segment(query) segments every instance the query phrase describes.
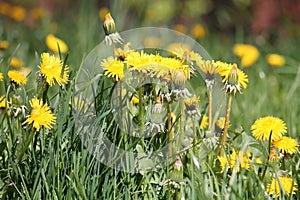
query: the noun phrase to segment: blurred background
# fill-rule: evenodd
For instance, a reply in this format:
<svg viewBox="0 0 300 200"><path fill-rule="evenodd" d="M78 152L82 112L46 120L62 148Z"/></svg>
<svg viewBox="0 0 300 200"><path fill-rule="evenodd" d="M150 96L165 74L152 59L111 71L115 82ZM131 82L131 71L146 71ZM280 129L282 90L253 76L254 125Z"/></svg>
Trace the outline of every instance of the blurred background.
<svg viewBox="0 0 300 200"><path fill-rule="evenodd" d="M68 45L71 56L76 58L74 64L78 65L82 57L86 54L104 38L104 33L102 27L104 15L110 11L116 23L118 32L130 29L146 26L152 26L165 27L179 31L191 36L200 42L213 57L219 58L225 55L219 55L218 51L213 50L217 47L212 45L212 40L221 45L231 47L233 43L240 42L251 43L258 46L269 45L284 51L287 46L281 44L292 43L300 36L300 1L294 0L229 0L225 1L219 0L136 0L97 0L89 0L85 1L75 0L14 0L6 1L0 0L0 40L5 40L14 46L9 49L13 50L20 43L22 51L18 51L23 60L28 60L28 50L34 58L34 51L41 52L47 50L45 39L47 34L52 33L65 41Z"/></svg>

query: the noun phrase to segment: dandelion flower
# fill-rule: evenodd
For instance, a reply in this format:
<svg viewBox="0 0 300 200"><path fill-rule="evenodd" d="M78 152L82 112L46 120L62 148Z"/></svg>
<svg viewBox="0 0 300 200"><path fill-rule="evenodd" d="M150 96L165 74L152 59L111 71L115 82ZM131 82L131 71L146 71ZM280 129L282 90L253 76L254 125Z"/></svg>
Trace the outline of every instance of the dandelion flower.
<svg viewBox="0 0 300 200"><path fill-rule="evenodd" d="M205 34L205 30L203 26L204 25L198 24L194 24L196 25L192 28L192 32L193 36L197 39L201 39L204 38Z"/></svg>
<svg viewBox="0 0 300 200"><path fill-rule="evenodd" d="M197 65L205 75L205 82L208 89L212 89L213 86L215 81L214 78L215 74L218 74L218 67L216 63L212 60L201 60L200 62L196 62Z"/></svg>
<svg viewBox="0 0 300 200"><path fill-rule="evenodd" d="M248 158L252 155L251 154L250 152L247 152L243 154L242 150L241 152L240 150L237 154L235 150L234 149L230 156L230 167L233 169L235 169L235 166L237 162L239 162L239 166L237 166L236 170L239 171L240 167L245 169L249 169L250 168L250 164L248 164L252 161Z"/></svg>
<svg viewBox="0 0 300 200"><path fill-rule="evenodd" d="M247 88L248 78L246 74L238 68L236 64L229 64L224 62L218 61L217 62L218 68L219 74L220 74L222 78L222 82L224 83L226 92L230 92L229 93L233 92L234 94L237 92L241 93L241 89L245 89Z"/></svg>
<svg viewBox="0 0 300 200"><path fill-rule="evenodd" d="M225 125L225 117L221 117L217 120L216 124L220 129L224 129ZM228 122L228 129L231 125L230 122Z"/></svg>
<svg viewBox="0 0 300 200"><path fill-rule="evenodd" d="M268 54L266 58L268 63L273 67L280 67L284 65L285 65L285 58L283 56L276 54Z"/></svg>
<svg viewBox="0 0 300 200"><path fill-rule="evenodd" d="M102 66L105 71L104 74L105 75L108 77L111 77L115 79L116 81L123 80L124 76L124 63L122 61L118 60L117 59L112 57L109 57L105 59L104 58L100 65Z"/></svg>
<svg viewBox="0 0 300 200"><path fill-rule="evenodd" d="M285 176L281 176L280 178L279 176L279 181L277 178L273 178L270 184L268 184L267 189L268 194L274 197L274 198L282 196L281 195L281 188L288 196L291 194L295 194L295 193L297 190L297 183L292 180L293 179ZM280 180L280 184L279 182ZM282 189L281 187L282 185Z"/></svg>
<svg viewBox="0 0 300 200"><path fill-rule="evenodd" d="M272 134L271 139L271 141L274 141L279 139L287 132L287 128L285 122L279 118L271 116L267 116L262 118L257 119L251 127L251 129L252 133L256 140L261 140L268 141L270 137L271 133Z"/></svg>
<svg viewBox="0 0 300 200"><path fill-rule="evenodd" d="M3 94L0 98L0 108L5 108L6 106L6 99L4 95Z"/></svg>
<svg viewBox="0 0 300 200"><path fill-rule="evenodd" d="M41 56L41 62L39 66L38 66L40 70L41 75L45 78L46 82L51 86L53 86L55 82L56 81L59 85L66 84L68 81L69 73L69 69L66 65L63 69L63 63L60 59L60 58L53 55L51 55L48 53L42 53Z"/></svg>
<svg viewBox="0 0 300 200"><path fill-rule="evenodd" d="M233 49L234 54L240 57L241 59L241 63L243 67L249 67L255 63L259 56L259 52L256 47L251 45L245 44L236 44Z"/></svg>
<svg viewBox="0 0 300 200"><path fill-rule="evenodd" d="M175 24L174 26L174 30L179 32L182 33L186 33L187 31L187 27L182 24Z"/></svg>
<svg viewBox="0 0 300 200"><path fill-rule="evenodd" d="M200 125L200 129L203 130L208 126L208 116L207 115L203 115Z"/></svg>
<svg viewBox="0 0 300 200"><path fill-rule="evenodd" d="M23 7L17 6L13 6L11 9L10 16L12 19L19 22L24 20L26 16L26 11Z"/></svg>
<svg viewBox="0 0 300 200"><path fill-rule="evenodd" d="M58 47L59 45L59 49L61 53L66 53L68 51L68 47L66 43L62 40L61 39L56 37L52 34L48 34L46 38L46 44L49 49L54 52L60 52L58 51Z"/></svg>
<svg viewBox="0 0 300 200"><path fill-rule="evenodd" d="M226 173L228 171L229 167L230 167L226 156L218 156L218 161L219 159L221 169L221 173L223 173L225 170L226 168Z"/></svg>
<svg viewBox="0 0 300 200"><path fill-rule="evenodd" d="M0 49L4 49L3 50L8 48L9 46L9 45L8 41L4 40L2 41L0 41Z"/></svg>
<svg viewBox="0 0 300 200"><path fill-rule="evenodd" d="M49 106L47 104L43 104L43 101L36 98L34 98L30 101L31 109L32 107L29 117L23 123L23 124L27 123L29 124L33 124L33 127L36 128L37 131L39 131L42 126L43 126L48 129L52 129L54 124L56 123L56 118L51 111Z"/></svg>
<svg viewBox="0 0 300 200"><path fill-rule="evenodd" d="M112 43L118 43L122 44L123 42L123 40L118 32L116 32L115 28L115 24L114 20L111 15L109 11L104 17L104 21L103 26L106 36L105 37L105 43L108 45L112 45Z"/></svg>
<svg viewBox="0 0 300 200"><path fill-rule="evenodd" d="M293 154L297 152L299 144L298 146L298 144L296 140L292 138L284 136L278 140L272 142L272 145L277 148L283 153Z"/></svg>
<svg viewBox="0 0 300 200"><path fill-rule="evenodd" d="M1 15L5 15L8 16L11 12L12 7L9 3L1 1L0 4L0 13Z"/></svg>
<svg viewBox="0 0 300 200"><path fill-rule="evenodd" d="M0 71L0 81L4 80L3 79L3 75Z"/></svg>
<svg viewBox="0 0 300 200"><path fill-rule="evenodd" d="M11 70L9 71L8 72L8 76L11 80L12 81L18 84L19 85L25 85L27 81L26 76L25 76L19 71L15 70Z"/></svg>
<svg viewBox="0 0 300 200"><path fill-rule="evenodd" d="M23 61L15 57L12 57L11 61L10 62L10 66L13 67L17 68L20 67L24 67L24 65Z"/></svg>

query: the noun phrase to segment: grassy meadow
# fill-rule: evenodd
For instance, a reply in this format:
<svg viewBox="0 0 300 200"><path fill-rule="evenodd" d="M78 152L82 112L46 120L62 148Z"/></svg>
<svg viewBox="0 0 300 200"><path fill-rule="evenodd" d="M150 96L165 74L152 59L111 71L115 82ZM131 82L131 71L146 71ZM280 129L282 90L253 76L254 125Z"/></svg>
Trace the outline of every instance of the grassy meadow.
<svg viewBox="0 0 300 200"><path fill-rule="evenodd" d="M203 1L182 1L183 10L179 10L175 0L159 1L100 1L51 1L39 2L27 1L0 1L0 186L0 199L7 199L231 199L300 199L300 169L299 148L300 92L299 27L283 20L283 28L265 37L250 33L248 27L233 17L230 22L230 29L220 29L199 17L211 6ZM163 49L164 39L147 36L147 45L135 41L150 29L136 29L149 26L169 39ZM249 4L242 0L239 9L242 14ZM251 20L246 12L239 19ZM225 6L223 11L232 11Z"/></svg>

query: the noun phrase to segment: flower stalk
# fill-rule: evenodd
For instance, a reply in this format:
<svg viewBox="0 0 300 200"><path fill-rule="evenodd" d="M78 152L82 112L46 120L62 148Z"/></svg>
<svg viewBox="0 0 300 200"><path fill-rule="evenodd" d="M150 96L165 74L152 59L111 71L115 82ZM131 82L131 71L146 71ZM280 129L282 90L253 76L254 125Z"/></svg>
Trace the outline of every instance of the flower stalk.
<svg viewBox="0 0 300 200"><path fill-rule="evenodd" d="M228 131L229 122L231 106L233 94L231 93L229 93L227 105L225 120L224 128L223 133L221 138L220 155L221 156L225 155L224 154L223 146L224 147L225 147Z"/></svg>

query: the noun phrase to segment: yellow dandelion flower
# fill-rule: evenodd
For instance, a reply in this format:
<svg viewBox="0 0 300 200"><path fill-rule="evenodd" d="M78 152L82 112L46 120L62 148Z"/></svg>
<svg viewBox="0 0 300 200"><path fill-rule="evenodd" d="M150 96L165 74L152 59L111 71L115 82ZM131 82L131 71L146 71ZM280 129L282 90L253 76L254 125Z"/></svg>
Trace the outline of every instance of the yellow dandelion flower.
<svg viewBox="0 0 300 200"><path fill-rule="evenodd" d="M186 105L187 106L192 106L196 104L196 103L200 101L200 97L196 97L195 95L191 98L186 98L184 101L184 102Z"/></svg>
<svg viewBox="0 0 300 200"><path fill-rule="evenodd" d="M284 65L285 65L285 58L283 56L276 54L268 54L266 57L268 63L273 67L280 67Z"/></svg>
<svg viewBox="0 0 300 200"><path fill-rule="evenodd" d="M288 196L295 193L296 192L298 188L297 189L297 184L292 178L284 176L280 176L282 177L279 177L279 181L277 178L273 178L271 182L271 183L268 184L267 189L268 194L275 198L281 196L281 191L284 190L285 194L289 195Z"/></svg>
<svg viewBox="0 0 300 200"><path fill-rule="evenodd" d="M133 105L137 105L139 102L139 98L138 98L135 96L133 96L131 100L131 102Z"/></svg>
<svg viewBox="0 0 300 200"><path fill-rule="evenodd" d="M225 117L221 117L217 120L216 124L220 129L224 129L225 123ZM231 126L230 121L228 123L228 128Z"/></svg>
<svg viewBox="0 0 300 200"><path fill-rule="evenodd" d="M2 41L0 41L0 49L4 50L8 48L9 46L9 45L8 41L4 40Z"/></svg>
<svg viewBox="0 0 300 200"><path fill-rule="evenodd" d="M68 83L69 79L69 69L66 65L63 69L63 63L60 59L60 58L53 55L51 55L48 53L42 53L41 56L41 62L39 66L38 66L40 70L40 74L44 77L47 83L51 86L53 86L55 82L55 81L60 85Z"/></svg>
<svg viewBox="0 0 300 200"><path fill-rule="evenodd" d="M241 63L243 67L248 67L254 64L258 58L259 56L259 52L257 48L255 46L246 44L236 44L233 49L234 54L240 57L241 59Z"/></svg>
<svg viewBox="0 0 300 200"><path fill-rule="evenodd" d="M5 108L6 106L6 100L5 95L2 95L0 98L0 108Z"/></svg>
<svg viewBox="0 0 300 200"><path fill-rule="evenodd" d="M158 55L148 54L142 51L143 52L139 52L133 51L129 53L128 53L125 59L125 62L130 70L138 71L140 72L147 73L154 67L155 63L155 59L156 59L161 56Z"/></svg>
<svg viewBox="0 0 300 200"><path fill-rule="evenodd" d="M284 136L279 139L272 142L272 145L277 148L283 153L293 154L297 152L299 144L298 146L298 144L296 140L292 138Z"/></svg>
<svg viewBox="0 0 300 200"><path fill-rule="evenodd" d="M204 74L206 74L207 78L206 76L207 79L212 79L213 75L218 73L219 72L217 63L213 60L201 60L201 61L196 63Z"/></svg>
<svg viewBox="0 0 300 200"><path fill-rule="evenodd" d="M0 2L0 14L2 15L6 15L6 16L10 15L12 7L9 3L5 2L1 1L3 2Z"/></svg>
<svg viewBox="0 0 300 200"><path fill-rule="evenodd" d="M251 127L252 134L255 138L257 140L261 140L268 141L270 137L270 134L272 134L271 139L271 141L274 141L279 139L287 132L287 128L285 122L279 118L271 116L267 116L262 118L257 119Z"/></svg>
<svg viewBox="0 0 300 200"><path fill-rule="evenodd" d="M195 24L193 28L192 27L192 32L193 36L197 39L201 39L204 38L205 34L205 30L203 26L204 25L199 24Z"/></svg>
<svg viewBox="0 0 300 200"><path fill-rule="evenodd" d="M208 126L208 116L207 115L203 115L200 125L200 129L203 130Z"/></svg>
<svg viewBox="0 0 300 200"><path fill-rule="evenodd" d="M43 8L37 7L30 10L30 15L33 20L37 20L41 19L42 15L44 11L41 9Z"/></svg>
<svg viewBox="0 0 300 200"><path fill-rule="evenodd" d="M202 60L202 56L199 54L186 48L178 47L179 48L175 48L170 52L173 54L177 57L181 59L187 60L188 62L193 61L197 62L195 63L200 63Z"/></svg>
<svg viewBox="0 0 300 200"><path fill-rule="evenodd" d="M238 68L236 64L230 64L219 61L217 61L218 68L219 74L220 74L222 78L222 82L224 83L226 92L233 92L234 94L238 91L240 93L241 93L241 89L245 89L247 88L248 78L246 74Z"/></svg>
<svg viewBox="0 0 300 200"><path fill-rule="evenodd" d="M26 11L23 7L17 6L13 6L11 9L10 16L13 20L18 21L19 21L19 22L24 20L26 16Z"/></svg>
<svg viewBox="0 0 300 200"><path fill-rule="evenodd" d="M124 76L124 63L122 61L118 60L117 59L112 57L109 57L105 59L104 58L100 65L102 66L105 71L104 74L105 75L108 77L111 77L117 81L122 80L123 80Z"/></svg>
<svg viewBox="0 0 300 200"><path fill-rule="evenodd" d="M24 124L28 123L29 124L33 124L33 126L38 132L42 126L43 126L48 129L52 129L54 124L56 123L56 118L51 111L49 106L47 104L43 104L43 101L36 98L34 98L30 101L31 109L32 107L29 117L22 123Z"/></svg>
<svg viewBox="0 0 300 200"><path fill-rule="evenodd" d="M236 169L238 173L240 169L240 167L245 169L249 169L250 168L250 164L248 164L252 161L248 158L251 156L250 152L246 152L244 155L242 151L240 151L237 153L234 149L233 151L230 155L230 167L233 169L235 169L235 164L236 166L237 161L239 161L239 167L238 165Z"/></svg>
<svg viewBox="0 0 300 200"><path fill-rule="evenodd" d="M3 75L0 71L0 81L4 80L3 79Z"/></svg>
<svg viewBox="0 0 300 200"><path fill-rule="evenodd" d="M27 81L26 76L25 76L19 71L15 70L11 70L9 71L8 72L8 76L11 80L12 81L18 84L19 85L25 85Z"/></svg>
<svg viewBox="0 0 300 200"><path fill-rule="evenodd" d="M52 34L48 34L46 37L46 44L49 49L54 52L59 52L58 50L58 45L61 53L66 53L68 51L68 47L66 43L62 40L59 38L58 38Z"/></svg>
<svg viewBox="0 0 300 200"><path fill-rule="evenodd" d="M17 68L20 67L24 67L24 62L21 60L15 57L12 57L12 58L10 62L10 66L13 67Z"/></svg>
<svg viewBox="0 0 300 200"><path fill-rule="evenodd" d="M226 156L218 156L218 161L219 159L221 169L221 173L223 173L225 170L226 168L226 173L230 167L229 162L228 164L228 160Z"/></svg>
<svg viewBox="0 0 300 200"><path fill-rule="evenodd" d="M171 43L168 47L167 49L168 51L173 53L178 56L178 57L183 55L185 51L186 52L190 52L191 50L189 46L185 44L179 43ZM178 54L176 53L177 51L178 53Z"/></svg>
<svg viewBox="0 0 300 200"><path fill-rule="evenodd" d="M156 65L154 65L154 69L153 70L157 75L159 77L163 77L161 76L168 74L169 72L174 79L178 74L179 71L183 74L185 79L191 78L190 77L190 73L192 72L188 65L184 65L182 60L181 60L174 58L165 57L157 56L155 60L156 61Z"/></svg>

